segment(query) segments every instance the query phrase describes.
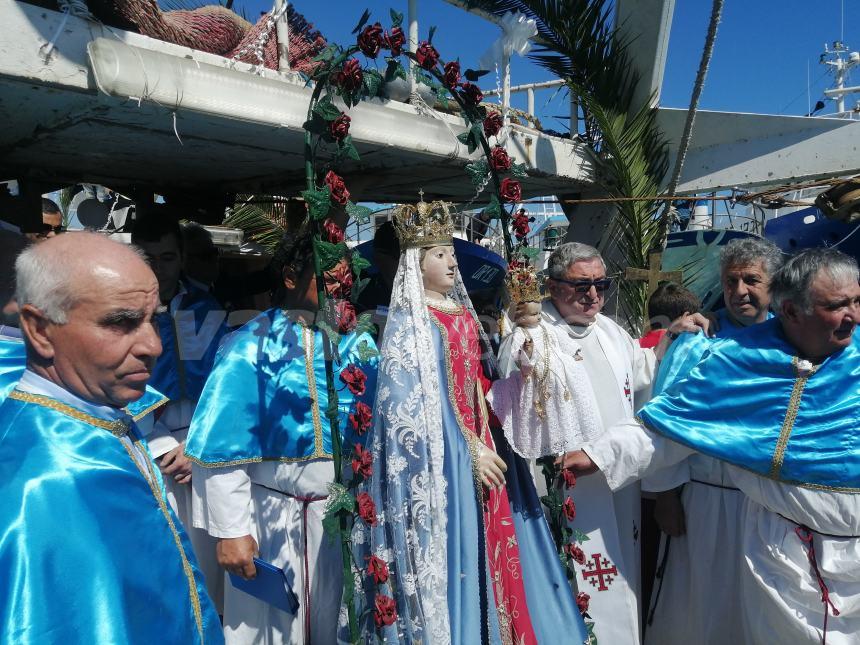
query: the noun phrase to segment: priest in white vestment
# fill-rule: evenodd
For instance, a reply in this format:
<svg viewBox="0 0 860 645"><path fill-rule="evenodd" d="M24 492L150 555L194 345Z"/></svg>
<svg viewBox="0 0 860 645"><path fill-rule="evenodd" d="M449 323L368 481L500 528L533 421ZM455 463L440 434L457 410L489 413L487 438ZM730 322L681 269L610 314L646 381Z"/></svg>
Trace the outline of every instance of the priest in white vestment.
<svg viewBox="0 0 860 645"><path fill-rule="evenodd" d="M578 348L572 359L582 361L599 414L601 432L621 421L632 419L634 413L633 392L649 387L656 373L657 358L654 351L645 349L614 321L600 313L604 305L604 296L612 281L607 278L605 264L596 248L573 242L560 245L548 259L546 286L551 298L543 303L542 326L555 336L555 345L564 348ZM579 544L584 553L584 562L575 564L578 589L590 596L588 614L595 622L594 631L599 642L625 644L639 642L640 490L638 483L612 492L602 476L584 479L568 492L576 507L576 515L571 526L586 534L588 539ZM700 317L690 317L669 326L673 335L683 329L693 330L703 323ZM667 337L657 349L662 353L671 341ZM523 316L518 316L518 321L524 324Z"/></svg>
<svg viewBox="0 0 860 645"><path fill-rule="evenodd" d="M561 463L583 473L596 466L614 491L657 469L674 465L698 451L728 463L729 478L743 493L740 528L743 558L738 589L712 588L712 594L738 593L742 642L757 644L784 643L859 643L860 636L860 435L860 339L854 331L860 318L860 291L856 261L834 250L814 249L793 257L775 275L769 289L778 318L748 328L714 345L690 373L644 407L638 420L624 420L580 451L566 454ZM715 570L723 566L719 551L710 557ZM709 634L692 635L696 642L705 642Z"/></svg>
<svg viewBox="0 0 860 645"><path fill-rule="evenodd" d="M654 583L651 604L644 628L645 645L686 645L693 642L703 645L743 642L740 621L740 599L738 594L713 592L714 588L737 589L742 560L741 527L743 496L730 477L728 464L701 454L697 454L642 481L643 490L657 492L656 517L663 533L660 546L660 572ZM725 308L717 312L718 329L713 340L702 334L685 334L674 342L661 363L654 389L655 395L686 375L716 340L730 337L750 325L763 322L771 317L769 287L771 277L783 262L782 253L771 241L751 237L733 240L723 248L720 257L720 272ZM720 568L711 567L715 552L721 553Z"/></svg>

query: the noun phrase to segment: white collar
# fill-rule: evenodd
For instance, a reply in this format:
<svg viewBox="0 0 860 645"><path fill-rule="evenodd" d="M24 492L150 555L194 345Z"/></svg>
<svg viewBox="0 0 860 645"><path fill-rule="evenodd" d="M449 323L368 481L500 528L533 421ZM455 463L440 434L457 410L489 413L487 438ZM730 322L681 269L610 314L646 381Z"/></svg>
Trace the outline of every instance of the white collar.
<svg viewBox="0 0 860 645"><path fill-rule="evenodd" d="M542 313L545 319L553 325L562 327L569 336L575 339L581 339L588 336L597 328L598 318L596 317L594 321L587 325L569 324L564 320L551 300L547 299L543 304Z"/></svg>
<svg viewBox="0 0 860 645"><path fill-rule="evenodd" d="M131 417L124 409L91 403L79 397L53 382L26 369L17 385L17 389L30 394L40 395L51 398L97 418L111 421L116 420L131 421Z"/></svg>

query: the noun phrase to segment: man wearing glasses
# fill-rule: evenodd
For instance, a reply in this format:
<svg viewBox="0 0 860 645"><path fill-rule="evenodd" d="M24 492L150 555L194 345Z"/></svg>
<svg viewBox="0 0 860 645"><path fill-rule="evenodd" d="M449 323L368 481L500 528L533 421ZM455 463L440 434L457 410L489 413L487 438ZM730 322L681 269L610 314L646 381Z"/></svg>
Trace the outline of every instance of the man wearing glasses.
<svg viewBox="0 0 860 645"><path fill-rule="evenodd" d="M612 280L607 277L605 264L598 250L590 246L575 242L561 245L549 256L547 290L550 297L543 303L542 316L548 327L568 345L572 343L580 347L573 359L582 361L589 378L604 430L618 422L634 416L634 392L649 387L656 374L657 360L680 331L707 329L708 322L698 314L683 316L672 323L656 351L642 348L620 325L601 313ZM566 491L576 504L576 516L573 526L588 535L588 541L578 545L585 551L584 563L575 563L579 588L590 596L588 614L595 622L595 634L600 642L621 643L639 643L639 532L640 488L635 484L613 494L603 477L582 478L574 490ZM525 318L518 318L520 324L527 325Z"/></svg>

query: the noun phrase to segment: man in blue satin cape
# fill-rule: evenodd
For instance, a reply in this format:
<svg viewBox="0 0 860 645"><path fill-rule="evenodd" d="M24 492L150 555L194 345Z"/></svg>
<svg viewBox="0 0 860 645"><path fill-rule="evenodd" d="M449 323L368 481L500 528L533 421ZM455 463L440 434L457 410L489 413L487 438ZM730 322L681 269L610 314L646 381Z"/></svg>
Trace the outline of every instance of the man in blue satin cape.
<svg viewBox="0 0 860 645"><path fill-rule="evenodd" d="M660 546L661 573L653 585L660 592L653 595L645 629L644 645L684 645L693 641L703 645L742 642L742 631L736 617L741 613L737 594L713 594L713 587L730 588L737 587L742 558L740 525L743 495L732 483L727 464L698 453L670 468L662 470L642 481L643 490L657 492L655 518L664 534ZM660 365L654 388L655 395L687 374L715 342L731 337L748 327L771 318L769 286L771 278L783 263L783 254L771 241L750 237L730 241L720 253L720 274L725 308L718 311L715 337L699 334L682 334L674 341ZM718 568L712 565L711 557L716 543L724 555Z"/></svg>
<svg viewBox="0 0 860 645"><path fill-rule="evenodd" d="M855 331L860 318L860 290L857 261L833 249L810 249L791 257L772 277L769 291L776 318L749 327L711 346L699 363L683 378L675 382L642 409L636 421L616 425L606 435L563 457L562 463L584 474L598 467L614 490L654 470L675 464L697 452L725 462L732 484L744 494L740 523L742 558L737 589L712 589L719 593L739 593L742 643L856 643L860 627L860 335ZM713 546L712 567L721 567L720 544Z"/></svg>
<svg viewBox="0 0 860 645"><path fill-rule="evenodd" d="M58 236L25 250L16 261L17 298L27 357L26 371L0 407L0 577L0 641L12 643L223 643L222 631L186 535L166 501L162 479L132 417L122 408L142 397L161 347L153 322L159 305L157 281L141 257L132 249L90 232Z"/></svg>
<svg viewBox="0 0 860 645"><path fill-rule="evenodd" d="M324 534L322 525L329 488L334 478L333 453L322 333L314 324L318 306L311 235L289 233L282 240L272 260L273 281L277 280L272 302L277 306L264 312L225 339L194 414L186 445L186 455L194 462L192 482L194 524L218 539L218 562L231 573L250 579L256 575L254 555L281 568L301 601L298 613L293 616L226 583L224 602L224 634L227 643L335 643L341 600L343 566L340 545ZM376 347L369 333L343 333L334 363L337 392L337 414L344 455L360 467L367 467L364 444L370 424L378 360ZM344 303L351 296L352 276L344 260L324 274L328 294Z"/></svg>

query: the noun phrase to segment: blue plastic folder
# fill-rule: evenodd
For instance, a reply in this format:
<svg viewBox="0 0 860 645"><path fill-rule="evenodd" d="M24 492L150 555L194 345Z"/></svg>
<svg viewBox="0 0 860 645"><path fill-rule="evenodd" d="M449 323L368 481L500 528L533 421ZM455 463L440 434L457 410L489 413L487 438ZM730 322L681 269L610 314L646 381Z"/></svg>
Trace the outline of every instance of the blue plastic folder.
<svg viewBox="0 0 860 645"><path fill-rule="evenodd" d="M299 606L299 601L287 579L283 570L267 562L254 558L257 576L250 581L232 573L229 574L232 586L290 614L296 614Z"/></svg>

